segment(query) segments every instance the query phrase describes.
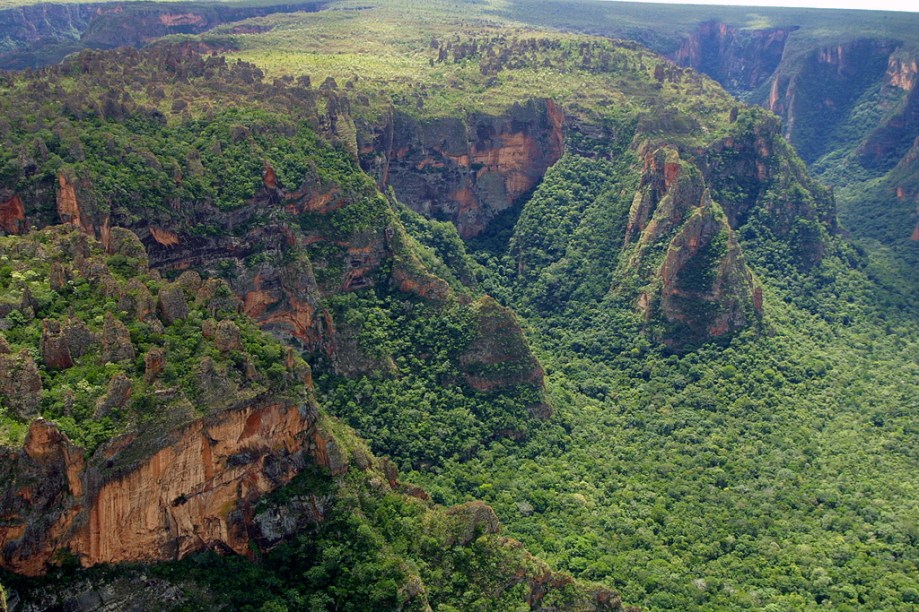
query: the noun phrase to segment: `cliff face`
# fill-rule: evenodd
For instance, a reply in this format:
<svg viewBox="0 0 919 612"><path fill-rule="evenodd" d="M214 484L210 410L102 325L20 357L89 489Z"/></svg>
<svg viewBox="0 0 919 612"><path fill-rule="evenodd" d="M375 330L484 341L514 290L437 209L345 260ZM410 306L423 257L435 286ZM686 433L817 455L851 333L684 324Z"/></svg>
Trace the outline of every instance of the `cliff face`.
<svg viewBox="0 0 919 612"><path fill-rule="evenodd" d="M689 33L671 57L679 65L693 68L710 76L719 82L729 91L736 92L747 91L757 88L771 76L781 60L789 34L798 28L793 27L752 30L741 29L724 23L710 21L698 25L696 29Z"/></svg>
<svg viewBox="0 0 919 612"><path fill-rule="evenodd" d="M884 123L871 131L859 145L856 152L857 158L861 166L874 170L889 170L904 159L916 137L919 136L919 90L915 86L917 80L916 59L909 61L898 60L888 71L886 89L901 92L905 99L901 104L899 110ZM891 64L896 61L891 57Z"/></svg>
<svg viewBox="0 0 919 612"><path fill-rule="evenodd" d="M43 39L54 39L61 40L72 39L85 29L93 18L109 11L117 10L113 3L90 4L39 4L0 10L0 49L0 53L18 48L22 48Z"/></svg>
<svg viewBox="0 0 919 612"><path fill-rule="evenodd" d="M362 165L376 177L381 187L392 186L400 199L413 209L428 216L454 222L463 238L471 238L482 233L497 215L515 205L537 185L547 169L559 159L564 149L564 113L552 100L533 100L521 105L515 105L503 116L472 116L464 118L446 118L420 122L396 112L390 124L369 138L362 148Z"/></svg>
<svg viewBox="0 0 919 612"><path fill-rule="evenodd" d="M316 11L322 6L322 2L292 2L272 6L254 7L228 7L219 5L177 8L158 6L154 4L120 6L119 10L106 12L89 22L81 38L83 43L91 47L141 46L163 36L174 34L195 34L209 30L219 25L279 12Z"/></svg>
<svg viewBox="0 0 919 612"><path fill-rule="evenodd" d="M835 201L831 192L811 178L791 147L781 138L779 121L759 110L748 109L739 116L728 135L710 145L701 158L700 166L716 200L722 207L732 228L738 231L750 222L765 230L793 253L792 257L800 268L810 268L822 259L825 248L821 232L835 233L837 229Z"/></svg>
<svg viewBox="0 0 919 612"><path fill-rule="evenodd" d="M803 57L779 68L774 77L767 99L760 101L767 108L782 117L786 136L794 144L805 161L812 162L827 152L833 131L843 122L861 95L884 77L887 71L891 55L898 47L892 42L874 39L865 39L840 44L836 46L815 48Z"/></svg>
<svg viewBox="0 0 919 612"><path fill-rule="evenodd" d="M311 460L316 413L311 409L278 403L255 402L195 421L159 440L151 441L132 435L114 440L99 448L88 461L84 460L84 450L75 446L50 422L39 420L32 423L22 451L4 456L4 526L0 532L3 568L27 575L39 575L68 554L76 555L83 566L130 561L150 562L182 558L189 553L208 548L224 548L246 555L249 537L247 525L253 502L262 494L285 484ZM151 451L150 444L162 447Z"/></svg>

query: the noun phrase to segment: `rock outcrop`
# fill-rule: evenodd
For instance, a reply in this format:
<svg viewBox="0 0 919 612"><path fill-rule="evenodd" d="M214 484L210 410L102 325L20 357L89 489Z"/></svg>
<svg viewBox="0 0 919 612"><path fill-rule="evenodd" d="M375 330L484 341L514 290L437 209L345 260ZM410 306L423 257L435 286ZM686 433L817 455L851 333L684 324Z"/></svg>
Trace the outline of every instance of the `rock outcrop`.
<svg viewBox="0 0 919 612"><path fill-rule="evenodd" d="M800 57L789 58L788 65L782 65L777 70L767 97L759 102L782 118L785 134L805 161L812 162L827 152L827 135L832 133L843 120L859 98L886 75L891 54L897 49L893 42L875 39L862 39L831 46L816 48Z"/></svg>
<svg viewBox="0 0 919 612"><path fill-rule="evenodd" d="M541 387L543 383L543 369L531 353L519 324L513 312L502 306L488 295L477 300L472 305L475 326L474 336L470 344L457 359L466 382L475 390L483 392L520 385L533 385Z"/></svg>
<svg viewBox="0 0 919 612"><path fill-rule="evenodd" d="M107 416L114 410L124 408L127 404L131 397L133 386L130 380L122 373L117 373L110 381L105 395L97 402L94 415L97 419Z"/></svg>
<svg viewBox="0 0 919 612"><path fill-rule="evenodd" d="M19 196L7 190L0 189L0 229L9 234L21 234L26 228L26 220L24 204Z"/></svg>
<svg viewBox="0 0 919 612"><path fill-rule="evenodd" d="M59 322L50 320L44 320L42 333L41 344L42 361L44 362L46 368L53 369L65 369L70 368L73 364L73 358L70 351L66 337Z"/></svg>
<svg viewBox="0 0 919 612"><path fill-rule="evenodd" d="M130 561L148 562L181 558L191 551L222 546L246 555L248 540L246 522L256 497L288 481L309 462L315 411L308 407L259 400L200 419L154 440L132 436L116 439L100 448L87 463L83 458L84 451L73 445L52 423L41 420L33 422L22 451L6 454L3 461L3 481L15 483L3 489L4 526L0 530L0 563L6 569L31 576L43 573L66 551L77 556L83 566Z"/></svg>
<svg viewBox="0 0 919 612"><path fill-rule="evenodd" d="M0 353L0 394L4 399L5 405L9 407L14 414L23 419L29 419L37 415L41 396L42 384L41 377L34 360L26 348L16 354L8 352Z"/></svg>
<svg viewBox="0 0 919 612"><path fill-rule="evenodd" d="M856 152L859 162L863 167L876 170L889 170L904 159L914 141L919 135L919 88L914 87L916 75L904 69L904 73L890 80L897 85L890 85L904 91L905 99L899 111L871 132L860 144Z"/></svg>
<svg viewBox="0 0 919 612"><path fill-rule="evenodd" d="M183 289L180 285L174 285L165 288L160 291L158 295L157 311L164 323L171 325L188 317L188 306Z"/></svg>
<svg viewBox="0 0 919 612"><path fill-rule="evenodd" d="M30 334L18 334L17 343L34 336L35 345L15 352L0 335L0 399L11 417L30 426L22 448L0 448L0 568L35 576L74 555L83 564L177 559L191 551L212 547L246 553L251 505L260 495L286 483L309 462L341 470L347 462L314 426L319 415L313 402L310 369L300 357L273 344L270 350L285 358L270 369L258 353L273 341L266 337L252 343L253 325L238 314L238 303L219 297L232 294L226 285L188 272L169 285L151 277L144 265L146 254L124 230L111 231L114 255L74 224L3 240L3 260L16 270L30 272L20 297L18 325L32 327ZM148 285L159 292L166 316L182 304L184 318L190 314L185 292L193 293L196 318L206 306L196 298L200 294L220 319L209 338L191 334L182 350L163 340L166 329L154 313ZM63 285L64 296L50 291L51 279L76 254L73 278L80 292ZM80 448L53 422L38 415L62 420L70 435L83 436L90 430L101 427L111 438L85 437L93 447ZM127 294L139 294L138 283L146 290L136 307L114 314L110 308ZM130 281L109 272L104 262L123 255L122 265L133 266ZM72 313L64 319L44 316L69 307L96 314L88 324ZM73 369L87 378L74 388L60 381ZM45 371L41 374L30 354L40 354ZM107 381L98 381L99 368L111 369ZM146 351L142 366L136 360L139 346Z"/></svg>
<svg viewBox="0 0 919 612"><path fill-rule="evenodd" d="M413 209L428 216L454 222L462 238L472 238L482 233L496 216L514 206L538 184L547 169L560 158L564 150L564 113L552 100L532 100L524 104L514 106L501 116L474 115L466 118L448 118L420 121L398 112L388 125L361 147L362 166L376 176L380 187L392 186L400 199Z"/></svg>
<svg viewBox="0 0 919 612"><path fill-rule="evenodd" d="M750 108L743 111L727 136L711 144L700 158L700 165L713 197L726 213L730 227L739 230L754 220L757 227L767 231L788 250L798 267L808 269L821 260L825 251L825 234L837 232L836 206L832 192L811 178L793 150L782 137L778 120L759 109Z"/></svg>
<svg viewBox="0 0 919 612"><path fill-rule="evenodd" d="M133 360L136 355L134 346L131 342L129 329L122 322L114 317L111 313L106 312L102 333L102 352L101 359L102 363L115 363Z"/></svg>
<svg viewBox="0 0 919 612"><path fill-rule="evenodd" d="M641 183L630 210L625 245L628 258L612 289L621 296L637 290L636 305L652 326L652 332L669 347L679 350L728 336L755 323L762 312L757 290L726 215L719 204L714 201L699 169L681 158L676 150L664 147L646 157Z"/></svg>
<svg viewBox="0 0 919 612"><path fill-rule="evenodd" d="M660 310L669 325L665 339L670 346L691 345L730 335L756 322L756 314L762 314L762 305L750 271L746 266L739 246L731 229L719 208L709 197L704 197L701 206L692 213L671 242L660 270L662 286L660 294Z"/></svg>

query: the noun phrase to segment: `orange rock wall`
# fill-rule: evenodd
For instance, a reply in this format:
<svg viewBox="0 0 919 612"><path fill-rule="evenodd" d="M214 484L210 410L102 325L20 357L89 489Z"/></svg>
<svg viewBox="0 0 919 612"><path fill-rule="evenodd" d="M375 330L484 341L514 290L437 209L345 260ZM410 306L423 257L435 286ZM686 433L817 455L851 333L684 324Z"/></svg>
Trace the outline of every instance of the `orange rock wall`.
<svg viewBox="0 0 919 612"><path fill-rule="evenodd" d="M177 559L200 549L223 547L245 555L249 540L244 521L255 499L289 481L302 468L308 448L313 446L315 412L279 402L231 410L195 421L171 435L165 447L127 466L118 466L119 458L138 453L138 441L114 441L95 455L94 459L110 455L111 468L85 467L82 450L74 446L52 425L44 421L34 422L20 459L23 471L66 474L59 486L49 491L26 486L17 491L21 508L47 507L50 495L58 516L48 529L25 536L31 518L25 513L6 513L0 535L0 567L30 576L44 573L59 551L68 550L77 555L83 567L103 563L159 561Z"/></svg>

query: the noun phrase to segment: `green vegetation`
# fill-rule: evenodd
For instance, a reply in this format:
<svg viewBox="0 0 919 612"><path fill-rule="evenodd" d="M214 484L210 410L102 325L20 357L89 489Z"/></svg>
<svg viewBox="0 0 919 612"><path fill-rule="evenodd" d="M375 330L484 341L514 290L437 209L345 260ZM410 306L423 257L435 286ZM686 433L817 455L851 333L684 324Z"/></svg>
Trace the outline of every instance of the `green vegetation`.
<svg viewBox="0 0 919 612"><path fill-rule="evenodd" d="M350 293L335 297L331 302L336 322L354 336L359 349L380 366L376 371L347 377L326 372L317 378L321 404L328 410L363 433L376 453L388 455L402 468L430 466L448 460L469 458L497 436L521 437L538 427L530 410L543 401L542 391L520 370L534 367L518 330L504 330L522 345L521 354L507 355L501 362L490 364L491 372L482 372L467 356L474 351L483 315L458 303L435 305L398 293L385 293L375 296L366 292L362 295ZM477 390L464 383L474 378L487 378L498 382L497 388Z"/></svg>
<svg viewBox="0 0 919 612"><path fill-rule="evenodd" d="M532 596L533 582L549 570L515 543L492 534L494 515L481 503L447 509L434 507L428 502L401 494L375 492L366 474L356 471L335 487L327 475L304 473L286 489L300 487L304 478L310 481L305 489L316 503L323 503L320 491L336 489L335 500L322 521L265 555L257 565L241 558L220 557L212 553L193 556L181 562L158 566L153 573L167 578L188 579L210 586L214 595L198 605L223 605L236 610L325 610L408 609L464 610L529 609L524 602ZM565 609L587 609L587 590L581 585L562 579L562 585L550 589L540 604Z"/></svg>
<svg viewBox="0 0 919 612"><path fill-rule="evenodd" d="M142 52L82 53L61 66L0 79L0 186L29 200L29 220L55 222L54 195L60 174L74 183L94 223L107 217L142 228L161 222L212 245L262 231L283 236L285 246L256 241L240 265L222 253L228 277L245 267L240 293L250 292L263 272L314 326L290 335L311 360L319 401L441 502L491 516L476 499L492 505L506 532L556 568L621 591L625 600L652 609L906 609L919 603L919 493L916 482L919 319L912 271L883 249L854 244L835 230L831 194L810 178L770 115L742 108L709 79L670 66L639 46L508 22L533 3L487 3L458 16L449 3L388 2L366 8L257 18L262 34L240 36L227 27L199 38L176 39ZM236 609L360 609L364 608L511 609L527 599L529 587L507 575L546 575L545 567L481 522L455 520L450 511L385 487L378 472L352 470L337 478L312 468L264 501L285 509L310 496L329 503L325 518L254 562L208 554L157 567L157 575L205 584L216 601ZM41 410L89 449L127 428L176 412L149 405L143 392L124 409L95 419L97 401L120 373L144 391L142 356L155 346L167 352L163 380L200 406L196 366L208 356L242 389L284 389L283 349L235 313L213 312L194 294L188 317L156 331L80 275L60 291L49 290L50 263L34 256L0 261L0 301L11 305L4 333L17 360L23 348L38 364L42 317L63 320L70 307L97 333L109 314L127 327L136 357L106 365L91 351L66 370L42 370ZM362 152L380 145L395 109L421 122L485 112L496 116L533 97L552 98L566 111L566 150L528 199L484 235L464 246L454 227L408 210L393 191L383 196L357 164ZM672 239L701 214L707 187L713 233L671 286L679 293L714 293L719 270L737 244L762 294L764 317L743 331L677 351L660 344L661 313L639 309L640 296L658 295ZM697 198L683 209L655 212L661 235L643 244L629 224L631 208L667 190L667 163ZM231 318L240 329L244 349L224 354L199 336L208 318ZM866 202L865 218L884 204L867 191L893 187L881 173L843 193L847 203ZM129 253L101 255L119 292L138 274ZM817 144L835 149L815 167L829 177L834 159L857 146L839 127ZM840 126L869 125L870 97L857 97L835 118ZM20 443L26 419L4 406L0 421L3 443ZM582 602L563 585L540 604L569 610ZM556 24L561 5L541 4L530 21ZM296 309L273 302L263 320L272 326ZM240 373L247 357L255 360L264 378L244 383ZM55 235L56 230L0 241L4 249ZM661 151L663 188L645 169ZM156 296L170 283L141 275L143 287ZM715 318L713 303L695 303L694 319ZM647 29L668 45L680 31ZM230 56L198 56L199 41ZM283 190L266 189L269 166ZM580 4L567 15L585 27ZM744 27L763 27L765 18L747 18Z"/></svg>
<svg viewBox="0 0 919 612"><path fill-rule="evenodd" d="M915 304L872 283L873 265L841 244L840 251L806 274L788 277L766 265L767 254L753 258L755 271L765 284L769 335L741 334L725 347L707 346L683 356L670 355L641 336L638 317L611 297L565 299L565 284L556 285L564 299L548 304L541 284L497 279L482 282L501 284L532 327L531 337L547 370L549 395L558 415L520 444L505 442L480 450L474 458L410 474L439 500L450 504L479 497L494 506L508 530L541 556L578 576L606 583L620 590L624 599L656 609L721 608L814 608L821 604L886 609L912 605L915 592L917 493L910 475L916 456L913 388L919 374L910 355L918 348ZM551 171L520 217L522 221L571 181L571 159ZM551 211L564 217L566 200L553 196ZM515 255L497 269L517 271ZM583 185L591 185L590 165L584 164ZM561 277L581 290L576 281L590 276ZM756 252L756 243L743 243L747 253ZM572 209L583 200L571 198Z"/></svg>
<svg viewBox="0 0 919 612"><path fill-rule="evenodd" d="M144 253L136 237L123 230L113 230L126 247L109 256L97 242L88 240L76 230L61 227L30 233L27 237L0 237L0 260L9 270L10 281L0 296L7 313L2 338L5 349L3 381L5 401L17 402L0 412L0 439L5 445L21 445L30 420L39 414L56 422L72 441L91 453L101 444L128 430L151 436L211 411L270 392L297 402L306 401L304 382L282 365L283 347L238 312L238 302L222 282L202 283L196 273L188 273L173 285L148 274ZM172 306L163 311L163 295L169 293ZM29 386L33 376L40 382L40 390ZM182 315L171 321L172 310Z"/></svg>

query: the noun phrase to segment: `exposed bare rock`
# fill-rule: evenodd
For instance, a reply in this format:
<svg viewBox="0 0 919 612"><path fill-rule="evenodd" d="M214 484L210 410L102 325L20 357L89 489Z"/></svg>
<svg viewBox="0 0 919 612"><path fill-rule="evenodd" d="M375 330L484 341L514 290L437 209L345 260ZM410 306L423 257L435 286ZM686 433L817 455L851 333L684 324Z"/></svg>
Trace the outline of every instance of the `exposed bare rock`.
<svg viewBox="0 0 919 612"><path fill-rule="evenodd" d="M339 446L334 436L327 436L317 429L314 432L312 440L312 449L316 464L329 470L332 475L338 475L344 473L347 469L348 464L346 455Z"/></svg>
<svg viewBox="0 0 919 612"><path fill-rule="evenodd" d="M64 255L76 264L82 262L82 260L90 256L90 249L88 237L81 233L73 232L65 235L61 239L61 247Z"/></svg>
<svg viewBox="0 0 919 612"><path fill-rule="evenodd" d="M107 416L115 409L122 408L126 406L131 397L132 389L132 382L122 373L118 373L111 379L106 393L97 403L95 409L95 417L99 418Z"/></svg>
<svg viewBox="0 0 919 612"><path fill-rule="evenodd" d="M182 273L176 280L175 284L182 288L188 295L195 295L200 289L202 285L202 280L200 275L194 271L189 270Z"/></svg>
<svg viewBox="0 0 919 612"><path fill-rule="evenodd" d="M97 284L105 284L111 287L117 285L113 278L106 262L97 257L76 258L76 268L80 274L89 282Z"/></svg>
<svg viewBox="0 0 919 612"><path fill-rule="evenodd" d="M708 199L686 222L671 242L660 272L663 285L660 296L661 312L670 325L664 340L672 346L695 344L734 333L754 322L758 311L752 275L746 266L739 246L724 216L714 203Z"/></svg>
<svg viewBox="0 0 919 612"><path fill-rule="evenodd" d="M285 365L289 382L296 384L300 383L305 385L310 390L313 386L312 370L309 365L302 358L298 357L292 347L285 347Z"/></svg>
<svg viewBox="0 0 919 612"><path fill-rule="evenodd" d="M627 291L626 286L640 286L645 289L634 297L636 305L659 339L672 348L679 349L730 335L756 322L762 303L756 301L754 282L724 211L712 198L701 172L696 166L682 159L675 149L662 148L647 155L639 189L630 211L625 244L632 251L613 288L614 292ZM663 259L658 254L665 243Z"/></svg>
<svg viewBox="0 0 919 612"><path fill-rule="evenodd" d="M158 296L158 312L160 316L167 325L171 325L178 321L186 318L189 312L188 307L182 287L176 284L173 284L160 289Z"/></svg>
<svg viewBox="0 0 919 612"><path fill-rule="evenodd" d="M216 348L224 353L236 350L242 350L242 345L240 337L240 330L233 321L227 319L219 322L216 327L214 335L214 340Z"/></svg>
<svg viewBox="0 0 919 612"><path fill-rule="evenodd" d="M164 438L145 441L128 437L114 440L93 456L103 462L86 465L83 450L73 445L53 424L39 419L32 424L23 450L9 452L0 459L0 481L13 483L0 492L6 519L0 530L0 567L26 575L43 575L61 551L71 550L85 567L99 563L150 562L181 558L192 552L209 548L231 549L239 554L248 553L253 502L262 494L286 483L309 462L309 442L319 435L313 426L316 416L314 411L285 404L253 402L193 421Z"/></svg>
<svg viewBox="0 0 919 612"><path fill-rule="evenodd" d="M63 537L80 511L79 501L85 494L85 483L82 476L85 465L83 451L75 446L52 423L38 418L31 425L22 449L18 451L7 451L0 462L0 479L15 485L5 487L0 494L0 504L7 519L0 531L0 567L28 575L37 575L46 572L48 562L57 549L57 540Z"/></svg>
<svg viewBox="0 0 919 612"><path fill-rule="evenodd" d="M103 346L102 355L102 362L106 363L110 362L114 363L125 361L133 360L136 355L134 347L131 342L129 330L121 321L117 319L108 311L105 316L102 335L102 342Z"/></svg>
<svg viewBox="0 0 919 612"><path fill-rule="evenodd" d="M163 370L165 366L165 354L163 350L159 348L151 348L145 356L145 381L149 384L156 380Z"/></svg>
<svg viewBox="0 0 919 612"><path fill-rule="evenodd" d="M208 279L202 283L195 296L195 304L205 309L212 317L220 312L234 313L242 311L242 302L236 295L226 282L220 279Z"/></svg>
<svg viewBox="0 0 919 612"><path fill-rule="evenodd" d="M39 307L39 303L35 298L27 285L23 285L22 294L19 309L27 318L31 319L37 311Z"/></svg>
<svg viewBox="0 0 919 612"><path fill-rule="evenodd" d="M102 227L101 218L97 224L91 206L87 206L82 196L88 193L92 193L91 186L86 179L76 179L63 171L58 174L58 187L56 196L58 217L61 223L72 225L78 228L84 233L91 236L95 235L96 225Z"/></svg>
<svg viewBox="0 0 919 612"><path fill-rule="evenodd" d="M216 333L217 322L213 319L207 319L202 322L201 327L202 336L207 339L212 340Z"/></svg>
<svg viewBox="0 0 919 612"><path fill-rule="evenodd" d="M535 100L523 105L515 105L503 116L473 116L466 120L451 117L420 123L398 112L392 119L392 124L378 134L375 141L362 148L362 166L377 177L381 186L392 186L400 199L416 211L431 217L453 220L463 238L470 238L482 233L498 213L511 207L538 184L547 169L560 158L564 150L563 126L565 121L563 110L550 100Z"/></svg>
<svg viewBox="0 0 919 612"><path fill-rule="evenodd" d="M42 360L46 368L51 369L66 369L73 366L73 358L69 349L67 338L63 331L60 322L48 319L42 320L42 331L41 344Z"/></svg>
<svg viewBox="0 0 919 612"><path fill-rule="evenodd" d="M155 301L150 291L145 284L136 278L132 278L119 290L118 309L128 313L139 320L144 321L151 317L155 311Z"/></svg>
<svg viewBox="0 0 919 612"><path fill-rule="evenodd" d="M283 505L269 507L255 515L252 527L256 533L255 540L264 548L269 548L298 533L323 521L326 516L333 510L335 501L333 495L305 495L291 499Z"/></svg>
<svg viewBox="0 0 919 612"><path fill-rule="evenodd" d="M76 359L94 350L98 343L98 339L95 333L93 333L79 317L71 316L62 325L68 348L72 357Z"/></svg>
<svg viewBox="0 0 919 612"><path fill-rule="evenodd" d="M178 235L174 232L152 226L148 228L152 238L156 241L156 243L167 248L173 247L179 245L181 241Z"/></svg>
<svg viewBox="0 0 919 612"><path fill-rule="evenodd" d="M128 229L117 227L113 227L109 231L110 238L106 247L108 252L113 255L121 255L134 265L135 269L140 270L145 270L148 264L146 250L137 235Z"/></svg>
<svg viewBox="0 0 919 612"><path fill-rule="evenodd" d="M229 378L226 372L222 371L210 357L205 357L201 359L196 377L197 399L206 406L213 408L225 405L234 400L238 389L234 383Z"/></svg>
<svg viewBox="0 0 919 612"><path fill-rule="evenodd" d="M450 521L446 544L447 546L466 545L483 535L498 533L500 522L494 510L484 502L474 501L451 507L446 510L446 515Z"/></svg>
<svg viewBox="0 0 919 612"><path fill-rule="evenodd" d="M66 286L69 279L69 273L60 262L52 262L49 277L50 286L55 291L59 292Z"/></svg>
<svg viewBox="0 0 919 612"><path fill-rule="evenodd" d="M685 38L677 51L670 56L676 63L696 69L719 81L729 91L735 92L755 89L770 77L782 58L788 36L798 27L755 29L740 28L712 20L701 24Z"/></svg>
<svg viewBox="0 0 919 612"><path fill-rule="evenodd" d="M27 225L25 213L25 208L21 199L18 195L5 193L0 189L0 229L9 234L21 234L27 229Z"/></svg>
<svg viewBox="0 0 919 612"><path fill-rule="evenodd" d="M5 405L17 416L24 419L34 418L38 413L42 388L42 381L37 367L28 350L24 349L17 354L0 354L0 397Z"/></svg>

